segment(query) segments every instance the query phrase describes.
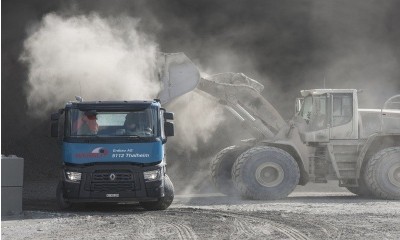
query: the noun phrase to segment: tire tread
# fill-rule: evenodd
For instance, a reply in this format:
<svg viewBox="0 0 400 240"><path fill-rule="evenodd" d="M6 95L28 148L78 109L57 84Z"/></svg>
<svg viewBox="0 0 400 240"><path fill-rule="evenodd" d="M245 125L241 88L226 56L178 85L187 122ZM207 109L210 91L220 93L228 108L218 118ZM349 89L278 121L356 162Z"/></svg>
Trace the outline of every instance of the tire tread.
<svg viewBox="0 0 400 240"><path fill-rule="evenodd" d="M400 151L400 147L389 147L391 148L386 148L380 151L373 156L368 162L366 167L366 171L365 180L367 183L367 185L371 192L377 197L383 199L392 200L396 200L400 199L400 195L393 195L386 192L381 189L375 177L375 173L374 173L377 167L377 165L385 155L391 154L391 153Z"/></svg>
<svg viewBox="0 0 400 240"><path fill-rule="evenodd" d="M224 194L229 196L237 194L237 190L232 182L231 186L225 184L221 185L224 180L224 179L221 178L220 174L222 170L221 165L224 161L231 160L233 159L232 164L233 165L237 157L248 148L245 146L230 146L220 151L212 160L210 166L210 173L211 181L218 191ZM228 171L231 172L231 169ZM230 159L225 159L228 158ZM232 181L232 176L231 179Z"/></svg>

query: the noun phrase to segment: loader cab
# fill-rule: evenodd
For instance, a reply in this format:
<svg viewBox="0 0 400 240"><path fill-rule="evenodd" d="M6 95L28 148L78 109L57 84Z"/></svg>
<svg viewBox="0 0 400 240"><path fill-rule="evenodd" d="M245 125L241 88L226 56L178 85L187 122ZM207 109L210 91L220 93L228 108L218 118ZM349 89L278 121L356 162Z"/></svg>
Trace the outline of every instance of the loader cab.
<svg viewBox="0 0 400 240"><path fill-rule="evenodd" d="M298 116L304 120L303 126L301 129L301 134L303 142L328 142L333 139L357 139L358 137L357 91L353 89L315 89L311 90L302 90L301 93L304 98Z"/></svg>

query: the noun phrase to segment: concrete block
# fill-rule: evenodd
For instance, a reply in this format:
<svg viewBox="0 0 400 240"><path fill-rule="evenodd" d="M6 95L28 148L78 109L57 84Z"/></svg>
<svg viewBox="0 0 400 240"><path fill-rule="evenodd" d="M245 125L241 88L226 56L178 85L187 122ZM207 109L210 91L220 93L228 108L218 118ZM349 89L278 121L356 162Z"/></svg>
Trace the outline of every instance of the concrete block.
<svg viewBox="0 0 400 240"><path fill-rule="evenodd" d="M20 214L22 211L22 187L1 187L1 216Z"/></svg>
<svg viewBox="0 0 400 240"><path fill-rule="evenodd" d="M6 157L1 155L1 214L2 216L18 214L22 213L22 201L23 181L24 159L13 155Z"/></svg>
<svg viewBox="0 0 400 240"><path fill-rule="evenodd" d="M3 156L1 158L1 186L10 187L22 187L23 185L23 175L24 163L24 159L12 155L7 157Z"/></svg>

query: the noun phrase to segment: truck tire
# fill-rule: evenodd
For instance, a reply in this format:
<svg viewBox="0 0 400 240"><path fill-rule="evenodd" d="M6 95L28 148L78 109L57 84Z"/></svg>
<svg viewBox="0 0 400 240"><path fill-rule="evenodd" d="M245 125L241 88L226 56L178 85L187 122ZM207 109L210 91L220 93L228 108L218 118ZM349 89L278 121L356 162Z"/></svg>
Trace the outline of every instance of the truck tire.
<svg viewBox="0 0 400 240"><path fill-rule="evenodd" d="M144 209L153 211L154 210L164 210L168 208L172 203L174 198L174 187L170 179L167 175L165 175L164 184L164 197L161 197L159 200L155 201L144 202L140 202L140 204Z"/></svg>
<svg viewBox="0 0 400 240"><path fill-rule="evenodd" d="M228 196L239 195L238 189L237 191L232 180L232 167L234 163L238 156L246 150L246 147L241 146L230 146L220 151L212 161L210 166L211 170L211 179L214 185L218 191Z"/></svg>
<svg viewBox="0 0 400 240"><path fill-rule="evenodd" d="M291 155L283 150L275 147L265 146L260 146L252 148L241 154L235 162L232 169L232 176L234 184L242 196L249 199L266 200L272 200L281 199L287 197L294 189L298 185L300 177L300 171L297 163Z"/></svg>
<svg viewBox="0 0 400 240"><path fill-rule="evenodd" d="M56 193L57 204L60 210L66 210L70 208L71 208L72 204L67 200L64 198L63 191L63 185L62 181L59 181L57 188Z"/></svg>
<svg viewBox="0 0 400 240"><path fill-rule="evenodd" d="M376 197L384 199L393 200L400 200L400 147L391 147L382 150L375 154L369 161L366 166L365 180L369 189Z"/></svg>

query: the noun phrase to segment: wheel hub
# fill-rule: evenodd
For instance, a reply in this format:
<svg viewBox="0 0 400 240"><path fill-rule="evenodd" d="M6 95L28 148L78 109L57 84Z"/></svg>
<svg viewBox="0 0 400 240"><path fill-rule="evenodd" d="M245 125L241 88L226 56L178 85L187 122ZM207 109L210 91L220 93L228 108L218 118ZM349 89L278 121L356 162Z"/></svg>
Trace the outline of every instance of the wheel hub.
<svg viewBox="0 0 400 240"><path fill-rule="evenodd" d="M278 164L271 162L269 163L264 163L259 166L256 170L255 177L258 183L266 187L274 187L278 185L283 181L284 177L284 172L281 166Z"/></svg>
<svg viewBox="0 0 400 240"><path fill-rule="evenodd" d="M400 188L400 163L396 163L389 169L388 176L390 182L394 185Z"/></svg>

